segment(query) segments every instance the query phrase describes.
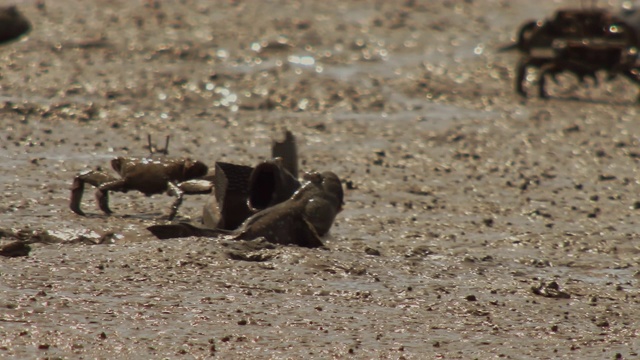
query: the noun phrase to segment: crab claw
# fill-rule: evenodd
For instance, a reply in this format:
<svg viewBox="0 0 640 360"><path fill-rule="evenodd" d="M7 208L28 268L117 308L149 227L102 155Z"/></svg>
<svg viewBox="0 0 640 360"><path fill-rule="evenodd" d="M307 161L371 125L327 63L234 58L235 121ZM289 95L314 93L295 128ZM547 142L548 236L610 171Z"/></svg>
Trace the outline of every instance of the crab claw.
<svg viewBox="0 0 640 360"><path fill-rule="evenodd" d="M87 170L79 173L74 179L71 189L70 209L77 214L84 216L85 214L80 208L80 206L84 190L85 183L88 183L95 187L99 187L106 183L115 181L116 179L102 172L98 171ZM107 213L111 213L108 207L108 195L98 195L96 192L96 197L101 209ZM101 193L101 190L97 191Z"/></svg>

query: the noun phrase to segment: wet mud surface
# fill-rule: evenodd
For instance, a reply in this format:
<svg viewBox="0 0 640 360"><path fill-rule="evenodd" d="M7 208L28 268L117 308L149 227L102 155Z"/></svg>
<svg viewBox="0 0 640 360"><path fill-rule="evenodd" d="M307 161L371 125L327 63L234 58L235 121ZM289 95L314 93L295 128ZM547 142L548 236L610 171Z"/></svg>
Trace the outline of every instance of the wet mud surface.
<svg viewBox="0 0 640 360"><path fill-rule="evenodd" d="M300 358L595 359L634 358L640 353L640 243L638 239L640 132L635 86L621 78L586 88L569 75L548 86L551 100L521 99L512 91L516 54L495 53L526 19L547 17L558 6L575 6L574 2L486 1L324 1L320 2L178 1L54 1L23 1L19 8L34 25L30 36L0 48L0 123L1 246L20 239L32 242L29 257L0 257L0 358ZM170 155L192 157L213 166L216 160L251 165L265 159L272 139L285 127L298 136L302 171L333 171L345 181L345 205L325 241L327 249L309 249L250 241L196 238L157 241L144 228L164 221L173 200L169 196L114 193L109 200L113 216L102 215L89 188L81 205L89 216L81 217L69 211L70 185L78 171L107 167L115 156L144 156L148 133L158 140L171 135ZM207 196L187 196L176 220L198 221Z"/></svg>

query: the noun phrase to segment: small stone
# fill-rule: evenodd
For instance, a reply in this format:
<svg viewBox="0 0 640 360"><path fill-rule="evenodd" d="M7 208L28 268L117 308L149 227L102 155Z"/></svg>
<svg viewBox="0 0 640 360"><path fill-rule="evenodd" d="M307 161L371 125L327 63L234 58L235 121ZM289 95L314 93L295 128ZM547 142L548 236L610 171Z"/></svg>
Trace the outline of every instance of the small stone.
<svg viewBox="0 0 640 360"><path fill-rule="evenodd" d="M345 184L347 189L349 190L353 190L358 188L355 186L353 181L351 180L347 180Z"/></svg>
<svg viewBox="0 0 640 360"><path fill-rule="evenodd" d="M379 250L373 248L367 247L364 251L367 255L376 256L380 256L381 254Z"/></svg>
<svg viewBox="0 0 640 360"><path fill-rule="evenodd" d="M609 322L605 320L601 320L596 323L596 326L601 327L608 327L610 326Z"/></svg>

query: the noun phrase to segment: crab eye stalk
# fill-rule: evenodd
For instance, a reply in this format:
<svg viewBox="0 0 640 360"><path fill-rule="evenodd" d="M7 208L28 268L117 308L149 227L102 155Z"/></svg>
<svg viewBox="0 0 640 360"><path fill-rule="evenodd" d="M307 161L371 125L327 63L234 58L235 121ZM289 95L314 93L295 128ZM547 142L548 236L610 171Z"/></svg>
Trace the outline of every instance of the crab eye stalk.
<svg viewBox="0 0 640 360"><path fill-rule="evenodd" d="M169 154L168 149L169 147L170 135L166 136L165 144L165 148L159 148L152 143L151 135L149 134L147 135L148 143L147 147L149 151L150 155L159 154L165 155L166 156Z"/></svg>

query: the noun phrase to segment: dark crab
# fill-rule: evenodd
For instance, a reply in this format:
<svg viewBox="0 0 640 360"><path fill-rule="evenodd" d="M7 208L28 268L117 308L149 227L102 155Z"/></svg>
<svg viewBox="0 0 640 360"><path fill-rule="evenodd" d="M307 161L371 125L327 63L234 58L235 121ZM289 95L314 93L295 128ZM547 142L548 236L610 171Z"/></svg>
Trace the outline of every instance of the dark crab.
<svg viewBox="0 0 640 360"><path fill-rule="evenodd" d="M526 78L528 67L539 68L539 97L546 97L545 85L547 76L557 83L557 75L564 72L574 74L581 84L589 78L598 86L597 71L606 71L609 80L620 74L636 83L640 83L637 64L638 40L634 29L618 17L603 9L592 8L588 9L561 9L556 12L554 17L541 21L529 21L520 28L516 43L502 47L501 51L516 49L522 54L517 66L515 87L518 94L526 96L523 84Z"/></svg>
<svg viewBox="0 0 640 360"><path fill-rule="evenodd" d="M168 154L167 148L156 150L149 141L151 156L143 158L137 158L117 157L111 161L112 168L118 173L119 177L112 176L104 172L95 170L82 172L75 177L72 185L70 205L71 210L80 215L85 215L80 206L86 182L97 188L95 195L100 209L107 214L112 213L108 203L109 191L127 192L131 190L136 190L148 196L165 192L177 198L172 205L168 218L172 219L176 216L178 209L182 202L184 194L204 194L211 193L213 185L210 181L202 178L208 173L208 168L204 163L188 158L153 157L154 153Z"/></svg>
<svg viewBox="0 0 640 360"><path fill-rule="evenodd" d="M545 87L547 74L557 83L555 76L560 73L565 72L573 73L582 82L585 77L593 77L597 86L596 72L600 71L608 73L608 79L612 79L620 74L640 86L640 67L638 63L638 49L634 47L629 47L613 44L605 44L595 45L582 42L567 42L554 49L554 57L540 57L530 56L524 57L518 64L516 79L516 92L522 96L527 96L523 86L525 81L528 67L538 68L538 91L539 97L544 98L548 97ZM640 93L636 99L640 102Z"/></svg>
<svg viewBox="0 0 640 360"><path fill-rule="evenodd" d="M605 9L594 8L580 9L571 8L557 10L553 17L543 20L531 20L524 23L519 29L516 43L509 44L501 47L499 51L517 50L524 54L530 54L538 49L550 49L556 40L580 40L590 38L601 38L610 41L621 41L626 42L629 34L618 31L610 31L609 26L624 22L616 16Z"/></svg>

